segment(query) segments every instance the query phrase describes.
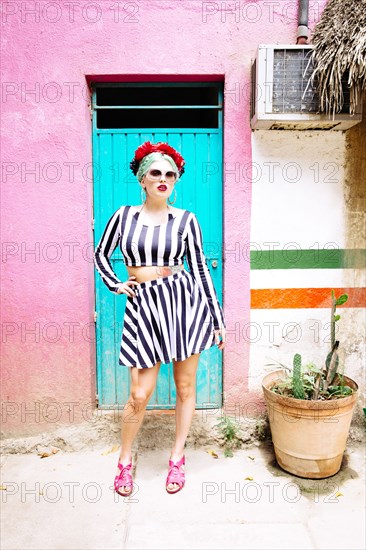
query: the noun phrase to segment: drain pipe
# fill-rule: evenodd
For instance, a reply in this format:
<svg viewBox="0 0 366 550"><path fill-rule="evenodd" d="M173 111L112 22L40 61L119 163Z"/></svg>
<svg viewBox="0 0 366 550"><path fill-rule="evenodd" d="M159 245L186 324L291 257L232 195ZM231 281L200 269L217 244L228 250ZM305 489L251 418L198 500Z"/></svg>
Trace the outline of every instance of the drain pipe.
<svg viewBox="0 0 366 550"><path fill-rule="evenodd" d="M297 44L307 44L307 40L309 36L308 22L309 4L309 0L299 0L298 19Z"/></svg>

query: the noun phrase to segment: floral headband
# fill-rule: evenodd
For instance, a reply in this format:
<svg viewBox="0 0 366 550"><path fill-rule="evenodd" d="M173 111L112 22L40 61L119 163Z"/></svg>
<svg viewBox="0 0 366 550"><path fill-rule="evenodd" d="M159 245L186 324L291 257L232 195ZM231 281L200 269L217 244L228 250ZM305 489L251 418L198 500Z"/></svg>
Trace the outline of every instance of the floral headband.
<svg viewBox="0 0 366 550"><path fill-rule="evenodd" d="M179 171L180 177L184 172L184 167L185 161L178 151L166 143L160 142L154 144L149 141L146 141L136 149L135 154L133 159L130 163L130 167L135 176L138 171L141 160L147 155L154 152L159 152L170 156L174 161Z"/></svg>

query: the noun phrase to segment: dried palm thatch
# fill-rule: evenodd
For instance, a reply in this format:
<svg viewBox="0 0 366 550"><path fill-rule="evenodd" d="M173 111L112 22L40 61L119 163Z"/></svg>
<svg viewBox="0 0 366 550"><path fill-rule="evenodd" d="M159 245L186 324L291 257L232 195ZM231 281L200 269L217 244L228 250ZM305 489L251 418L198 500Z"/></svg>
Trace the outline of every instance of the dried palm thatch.
<svg viewBox="0 0 366 550"><path fill-rule="evenodd" d="M354 114L362 93L366 88L366 0L329 0L323 12L320 20L314 30L312 41L314 48L312 59L315 68L312 75L316 83L319 96L319 110L324 113L333 114L340 112L344 103L344 91L342 85L342 80L347 82L350 95L350 114Z"/></svg>

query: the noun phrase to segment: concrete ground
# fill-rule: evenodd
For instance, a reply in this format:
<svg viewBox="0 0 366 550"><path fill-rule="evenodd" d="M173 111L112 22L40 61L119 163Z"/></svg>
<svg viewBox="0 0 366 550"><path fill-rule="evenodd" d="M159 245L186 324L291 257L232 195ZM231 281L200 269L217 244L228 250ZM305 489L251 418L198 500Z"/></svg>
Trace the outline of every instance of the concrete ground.
<svg viewBox="0 0 366 550"><path fill-rule="evenodd" d="M228 549L365 549L365 454L363 445L355 443L347 448L340 472L331 478L315 481L298 478L283 471L275 464L271 441L265 440L235 451L233 458L225 457L220 446L204 445L200 448L186 447L186 487L176 495L167 495L165 488L169 451L169 446L158 449L141 449L134 453L134 469L135 491L130 498L121 498L112 491L119 450L118 445L106 445L76 452L59 451L42 459L37 453L4 454L1 463L1 523L1 550L32 549ZM219 458L212 457L209 450L214 450Z"/></svg>

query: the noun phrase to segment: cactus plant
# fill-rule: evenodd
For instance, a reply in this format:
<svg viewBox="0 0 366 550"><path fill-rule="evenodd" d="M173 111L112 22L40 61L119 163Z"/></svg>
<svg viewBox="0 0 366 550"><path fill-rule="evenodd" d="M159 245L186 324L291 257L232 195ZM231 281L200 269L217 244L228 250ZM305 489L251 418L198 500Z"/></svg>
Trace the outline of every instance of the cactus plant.
<svg viewBox="0 0 366 550"><path fill-rule="evenodd" d="M342 381L342 377L338 374L339 360L338 352L339 344L339 340L336 340L336 322L342 317L336 313L336 307L344 304L348 300L348 295L344 294L337 298L335 296L334 290L332 290L331 297L331 313L330 332L331 348L326 357L323 367L319 369L313 365L302 366L302 359L300 354L296 353L293 359L293 363L292 376L288 375L284 380L278 382L272 389L277 393L300 399L324 400L350 395L352 389L345 386ZM286 367L289 372L292 371Z"/></svg>
<svg viewBox="0 0 366 550"><path fill-rule="evenodd" d="M353 412L358 396L358 384L353 380L337 372L340 362L338 354L339 341L336 337L336 322L341 318L336 313L336 306L344 304L347 300L347 295L343 295L336 299L332 290L330 350L328 350L323 364L318 366L311 363L303 365L301 354L295 353L292 369L280 363L281 370L268 373L261 382L266 403L272 440L277 462L282 469L300 477L315 479L322 479L332 476L338 472L341 466L343 454L345 449Z"/></svg>
<svg viewBox="0 0 366 550"><path fill-rule="evenodd" d="M292 385L294 397L298 399L305 399L305 393L303 384L302 380L301 363L301 355L295 354L293 361L293 368Z"/></svg>

